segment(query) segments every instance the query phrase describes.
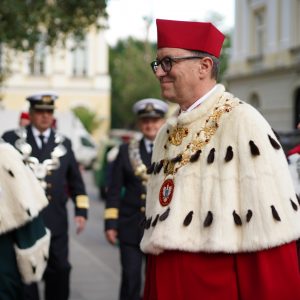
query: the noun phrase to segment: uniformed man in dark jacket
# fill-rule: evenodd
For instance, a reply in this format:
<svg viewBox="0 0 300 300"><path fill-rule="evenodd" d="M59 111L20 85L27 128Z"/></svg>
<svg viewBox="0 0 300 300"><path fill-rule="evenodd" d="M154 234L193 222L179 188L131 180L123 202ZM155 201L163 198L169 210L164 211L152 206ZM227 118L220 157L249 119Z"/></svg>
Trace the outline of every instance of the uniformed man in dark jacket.
<svg viewBox="0 0 300 300"><path fill-rule="evenodd" d="M54 105L55 101L58 97L55 93L49 92L43 92L26 97L30 104L30 110L29 110L31 125L4 133L3 139L13 145L22 155L25 163L29 165L45 190L49 204L42 212L42 216L45 224L51 231L51 239L48 265L44 274L45 288L45 300L65 300L69 298L69 294L70 274L71 266L68 259L68 224L66 204L69 198L73 199L75 206L75 220L78 234L85 228L87 216L88 201L83 180L71 146L70 140L56 132L52 127L53 121ZM26 286L27 299L34 300L39 299L37 285Z"/></svg>
<svg viewBox="0 0 300 300"><path fill-rule="evenodd" d="M141 296L142 280L142 267L143 255L139 247L143 232L141 224L144 217L146 193L147 173L147 169L151 164L152 145L156 135L161 126L164 122L164 117L168 107L166 103L157 99L144 99L139 101L133 106L133 110L137 117L137 124L143 136L141 140L132 139L129 143L124 144L120 146L118 155L113 164L111 183L108 188L105 216L105 232L107 240L114 245L119 244L122 272L120 294L119 300L140 300Z"/></svg>

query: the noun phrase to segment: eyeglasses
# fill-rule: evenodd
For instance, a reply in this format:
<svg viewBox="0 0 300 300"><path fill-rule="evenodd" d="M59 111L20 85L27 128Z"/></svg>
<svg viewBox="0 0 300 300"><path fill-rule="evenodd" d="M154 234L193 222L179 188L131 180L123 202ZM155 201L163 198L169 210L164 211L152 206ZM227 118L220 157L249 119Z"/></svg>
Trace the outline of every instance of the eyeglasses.
<svg viewBox="0 0 300 300"><path fill-rule="evenodd" d="M160 60L158 59L150 63L152 69L154 73L156 73L159 65L161 65L162 68L164 72L168 73L171 71L172 67L172 63L176 62L180 60L200 59L204 58L204 56L182 56L172 57L166 56Z"/></svg>

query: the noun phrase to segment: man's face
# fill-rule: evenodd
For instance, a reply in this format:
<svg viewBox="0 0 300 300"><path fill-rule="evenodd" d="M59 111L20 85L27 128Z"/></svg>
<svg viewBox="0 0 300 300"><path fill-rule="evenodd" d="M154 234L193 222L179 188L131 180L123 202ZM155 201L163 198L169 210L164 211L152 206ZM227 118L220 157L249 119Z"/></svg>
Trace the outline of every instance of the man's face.
<svg viewBox="0 0 300 300"><path fill-rule="evenodd" d="M188 60L180 60L172 63L172 67L170 71L166 72L159 66L155 74L160 83L162 97L172 102L176 103L181 104L192 99L194 100L198 99L199 92L200 86L200 73L202 61L201 59L194 59ZM160 48L157 52L157 59L160 60L166 57L189 56L193 55L193 53L187 50L175 48Z"/></svg>
<svg viewBox="0 0 300 300"><path fill-rule="evenodd" d="M138 126L140 130L145 137L150 140L154 140L161 126L164 124L165 120L161 118L142 118L138 120Z"/></svg>
<svg viewBox="0 0 300 300"><path fill-rule="evenodd" d="M34 109L30 111L30 120L33 126L37 128L40 132L42 132L46 130L52 126L54 117L53 116L53 110L34 110Z"/></svg>

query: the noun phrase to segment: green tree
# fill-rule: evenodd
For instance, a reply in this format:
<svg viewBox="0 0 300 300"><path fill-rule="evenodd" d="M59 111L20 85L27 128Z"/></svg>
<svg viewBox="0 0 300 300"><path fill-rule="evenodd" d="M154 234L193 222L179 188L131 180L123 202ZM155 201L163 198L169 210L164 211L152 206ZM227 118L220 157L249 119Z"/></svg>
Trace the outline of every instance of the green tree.
<svg viewBox="0 0 300 300"><path fill-rule="evenodd" d="M225 73L228 67L230 53L231 43L231 37L232 33L230 29L228 32L223 32L226 36L224 41L220 58L220 69L218 81L221 82L223 81ZM219 29L224 22L224 16L221 14L215 11L209 11L206 17L206 21L211 22L216 26L217 26Z"/></svg>
<svg viewBox="0 0 300 300"><path fill-rule="evenodd" d="M137 101L144 98L160 98L160 87L150 67L150 62L156 57L156 48L154 44L137 40L129 37L128 39L119 41L116 46L110 49L110 72L112 80L112 128L133 128L135 122L135 118L132 109L132 105Z"/></svg>
<svg viewBox="0 0 300 300"><path fill-rule="evenodd" d="M224 41L220 58L220 71L218 80L219 82L223 82L225 73L228 67L230 54L231 44L231 34L229 33L225 33L226 37Z"/></svg>
<svg viewBox="0 0 300 300"><path fill-rule="evenodd" d="M90 133L92 133L94 129L96 129L99 125L99 120L96 113L87 108L82 106L78 106L73 109L74 114L79 118L86 130Z"/></svg>
<svg viewBox="0 0 300 300"><path fill-rule="evenodd" d="M100 28L99 20L106 17L106 0L12 0L1 0L0 11L0 40L2 44L12 49L27 51L33 49L36 44L43 36L43 42L49 46L53 46L59 41L64 41L67 36L72 35L79 40L83 38L88 28L93 24Z"/></svg>

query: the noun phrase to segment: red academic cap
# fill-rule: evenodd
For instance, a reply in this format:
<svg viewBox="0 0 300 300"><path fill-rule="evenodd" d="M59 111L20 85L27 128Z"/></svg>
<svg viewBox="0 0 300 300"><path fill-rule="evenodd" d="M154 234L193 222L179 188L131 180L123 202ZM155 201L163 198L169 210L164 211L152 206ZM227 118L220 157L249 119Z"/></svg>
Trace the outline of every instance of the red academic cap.
<svg viewBox="0 0 300 300"><path fill-rule="evenodd" d="M225 36L210 22L199 22L179 21L158 19L156 20L157 28L157 48L161 48L165 47L170 48L180 48L190 50L194 50L208 53L216 57L219 57Z"/></svg>
<svg viewBox="0 0 300 300"><path fill-rule="evenodd" d="M21 112L20 117L20 119L25 119L29 120L29 113L27 112Z"/></svg>

